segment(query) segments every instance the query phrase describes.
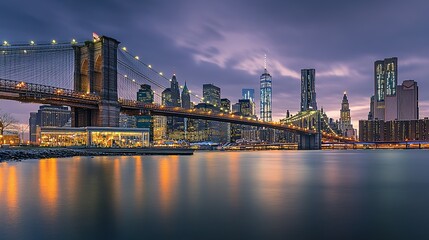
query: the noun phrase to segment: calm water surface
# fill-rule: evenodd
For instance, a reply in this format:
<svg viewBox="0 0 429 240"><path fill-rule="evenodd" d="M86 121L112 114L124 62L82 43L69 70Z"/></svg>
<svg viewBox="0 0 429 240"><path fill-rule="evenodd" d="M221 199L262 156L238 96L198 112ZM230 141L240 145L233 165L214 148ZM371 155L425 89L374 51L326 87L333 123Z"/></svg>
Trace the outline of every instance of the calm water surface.
<svg viewBox="0 0 429 240"><path fill-rule="evenodd" d="M429 239L429 151L419 150L378 150L374 151L310 151L224 152L200 152L192 156L84 157L57 159L29 160L18 163L0 163L0 239Z"/></svg>

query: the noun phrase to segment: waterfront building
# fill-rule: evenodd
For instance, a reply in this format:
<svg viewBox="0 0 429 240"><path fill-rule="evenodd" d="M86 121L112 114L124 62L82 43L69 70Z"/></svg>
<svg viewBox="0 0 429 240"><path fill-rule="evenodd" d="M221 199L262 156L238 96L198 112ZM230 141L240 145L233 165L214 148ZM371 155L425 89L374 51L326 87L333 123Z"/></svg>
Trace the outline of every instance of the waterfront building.
<svg viewBox="0 0 429 240"><path fill-rule="evenodd" d="M272 120L272 77L267 70L267 69L266 65L263 73L260 77L260 118L262 121L271 122Z"/></svg>
<svg viewBox="0 0 429 240"><path fill-rule="evenodd" d="M67 147L74 146L108 148L137 148L149 146L149 129L145 128L136 128L132 129L126 128L96 127L67 128L63 127L38 127L40 134L40 145L47 147Z"/></svg>
<svg viewBox="0 0 429 240"><path fill-rule="evenodd" d="M208 104L210 104L217 108L220 108L221 102L221 89L218 87L212 84L203 84L203 94L204 102Z"/></svg>
<svg viewBox="0 0 429 240"><path fill-rule="evenodd" d="M429 141L429 118L417 120L395 120L391 121L377 120L359 120L359 140L362 142L377 142L381 141L388 142L419 141Z"/></svg>
<svg viewBox="0 0 429 240"><path fill-rule="evenodd" d="M418 93L418 86L416 81L412 80L407 80L402 83L403 84L398 86L397 90L398 106L398 120L414 120L419 119Z"/></svg>
<svg viewBox="0 0 429 240"><path fill-rule="evenodd" d="M373 142L384 141L384 121L382 120L360 120L359 123L359 141L364 142Z"/></svg>
<svg viewBox="0 0 429 240"><path fill-rule="evenodd" d="M302 69L301 72L301 111L313 110L317 110L316 94L315 85L315 69Z"/></svg>
<svg viewBox="0 0 429 240"><path fill-rule="evenodd" d="M156 143L161 143L165 140L167 139L167 117L163 116L153 116L153 142Z"/></svg>

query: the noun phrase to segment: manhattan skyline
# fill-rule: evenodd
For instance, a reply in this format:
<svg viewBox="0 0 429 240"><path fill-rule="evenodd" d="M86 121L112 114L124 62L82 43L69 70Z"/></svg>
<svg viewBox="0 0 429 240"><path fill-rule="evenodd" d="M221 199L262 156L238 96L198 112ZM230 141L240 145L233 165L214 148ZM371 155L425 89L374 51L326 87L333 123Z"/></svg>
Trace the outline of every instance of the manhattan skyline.
<svg viewBox="0 0 429 240"><path fill-rule="evenodd" d="M348 92L353 123L366 118L369 110L369 99L374 91L373 63L378 59L398 57L398 84L405 80L412 79L418 82L422 93L419 97L420 117L427 117L429 113L429 97L425 93L429 87L425 74L425 68L429 63L428 35L420 30L429 19L424 10L428 4L422 1L411 1L415 4L392 1L388 3L380 1L365 1L349 3L338 1L300 3L296 1L273 1L245 4L249 1L236 1L230 4L225 1L209 2L182 1L174 3L163 1L124 2L116 1L92 1L85 9L74 3L49 1L35 3L22 1L4 3L4 13L0 18L1 33L0 40L10 42L35 40L39 41L79 39L86 39L93 32L103 35L108 35L121 39L123 45L159 70L171 75L175 72L181 86L186 81L189 89L201 93L203 83L213 83L222 88L222 98L227 98L234 102L240 98L242 88L259 89L259 77L264 68L264 53L268 56L267 68L273 78L273 120L284 118L287 109L294 113L299 110L300 82L300 70L304 68L316 68L316 81L317 103L333 118L338 119L341 100L344 91ZM37 109L39 105L1 101L0 108L4 111L10 112L21 122L28 122L29 112ZM261 9L267 12L269 17L264 18ZM255 102L259 103L259 94L255 94ZM55 13L45 10L56 8Z"/></svg>

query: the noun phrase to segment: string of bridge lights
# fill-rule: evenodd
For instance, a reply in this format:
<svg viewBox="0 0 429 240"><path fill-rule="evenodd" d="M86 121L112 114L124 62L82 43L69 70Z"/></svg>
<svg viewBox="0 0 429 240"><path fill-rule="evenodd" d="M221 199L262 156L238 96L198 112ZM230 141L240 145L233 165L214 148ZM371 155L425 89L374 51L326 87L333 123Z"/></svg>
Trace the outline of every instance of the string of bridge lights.
<svg viewBox="0 0 429 240"><path fill-rule="evenodd" d="M118 72L118 74L124 77L124 78L137 85L140 86L140 82L139 84L135 78L131 78L127 76L129 75ZM154 90L152 90L153 94L161 98L163 97L159 94L159 93ZM155 103L154 101L153 103Z"/></svg>
<svg viewBox="0 0 429 240"><path fill-rule="evenodd" d="M31 46L39 46L58 45L76 45L81 42L73 38L71 41L58 41L54 39L49 42L44 42L36 43L36 41L32 40L31 40L27 43L13 43L13 44L5 40L3 41L1 46L6 47L12 47Z"/></svg>
<svg viewBox="0 0 429 240"><path fill-rule="evenodd" d="M153 68L154 67L150 64L147 64L142 61L138 55L134 55L130 53L126 47L125 46L121 48L120 48L123 52L129 56L134 59L139 63L146 67L158 75L162 78L170 82L173 80L170 78L165 77L162 71L159 71ZM189 94L200 100L202 102L204 102L204 97L201 97L190 90L188 90ZM180 85L180 88L182 89L185 87L182 85ZM209 103L208 101L207 103Z"/></svg>

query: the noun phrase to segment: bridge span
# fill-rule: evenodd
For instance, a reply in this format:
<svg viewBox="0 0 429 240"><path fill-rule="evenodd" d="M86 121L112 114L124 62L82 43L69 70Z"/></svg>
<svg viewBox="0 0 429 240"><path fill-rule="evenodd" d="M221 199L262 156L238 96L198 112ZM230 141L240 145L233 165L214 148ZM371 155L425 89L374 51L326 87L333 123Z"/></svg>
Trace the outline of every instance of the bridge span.
<svg viewBox="0 0 429 240"><path fill-rule="evenodd" d="M122 76L129 84L140 87L135 79L122 74L118 70L118 66L122 66L136 76L157 86L162 88L162 85L124 61L118 58L118 54L122 51L117 40L104 36L79 44L74 39L69 45L52 42L52 45L44 44L37 45L33 42L28 45L19 45L15 46L7 45L0 46L1 67L5 67L6 71L0 73L0 99L4 99L25 102L70 106L72 111L72 126L77 127L95 126L102 127L119 127L119 113L123 112L132 115L140 115L144 114L181 117L255 126L263 128L268 128L291 132L300 136L299 149L321 149L322 138L344 142L352 142L354 141L323 130L319 112L307 113L284 122L266 122L259 120L227 113L207 111L192 109L185 109L178 107L169 107L158 104L145 104L129 98L119 97L119 91L124 85L117 80ZM55 56L55 61L71 62L72 79L67 82L61 78L54 78L43 84L37 81L37 78L43 79L58 75L62 69L48 71L44 68L29 70L23 64L37 65L34 61L43 62L47 60L37 54L53 55L57 51L63 54L68 51L74 56L63 61L63 55ZM16 71L19 76L28 71L28 77L32 81L20 77L13 79L6 76L13 76ZM136 92L129 89L128 94L135 99ZM29 59L29 55L36 55L32 63ZM143 64L152 71L151 65ZM141 61L136 55L135 60ZM155 74L163 76L161 72ZM62 87L64 84L71 87ZM121 48L126 52L126 47ZM12 69L17 64L16 70Z"/></svg>

